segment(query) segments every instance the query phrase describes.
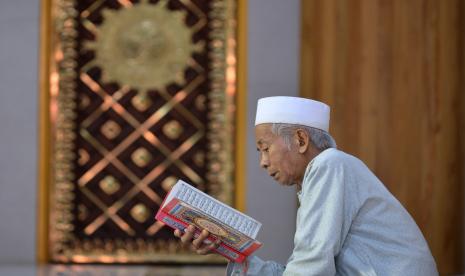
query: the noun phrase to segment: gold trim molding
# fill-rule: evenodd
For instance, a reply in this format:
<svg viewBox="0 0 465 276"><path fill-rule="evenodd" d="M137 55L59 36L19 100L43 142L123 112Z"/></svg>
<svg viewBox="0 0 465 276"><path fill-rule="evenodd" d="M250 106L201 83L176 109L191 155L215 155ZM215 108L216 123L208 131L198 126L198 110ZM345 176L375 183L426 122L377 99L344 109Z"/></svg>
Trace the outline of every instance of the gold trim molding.
<svg viewBox="0 0 465 276"><path fill-rule="evenodd" d="M38 145L39 149L38 172L38 193L37 246L37 262L42 264L49 261L48 241L49 203L50 165L49 166L50 155L50 122L49 118L50 112L48 108L50 101L49 87L50 63L50 48L51 26L51 0L41 0L40 31L39 71L39 94L39 138Z"/></svg>

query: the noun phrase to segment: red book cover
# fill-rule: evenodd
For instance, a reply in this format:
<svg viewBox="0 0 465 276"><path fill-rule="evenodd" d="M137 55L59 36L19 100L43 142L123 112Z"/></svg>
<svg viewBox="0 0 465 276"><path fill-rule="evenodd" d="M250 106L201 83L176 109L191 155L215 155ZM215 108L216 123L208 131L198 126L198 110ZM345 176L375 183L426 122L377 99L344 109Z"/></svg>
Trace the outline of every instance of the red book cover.
<svg viewBox="0 0 465 276"><path fill-rule="evenodd" d="M260 242L244 234L218 219L195 207L179 199L172 195L168 194L165 198L163 203L156 215L156 219L171 227L182 231L190 225L196 226L196 238L204 228L212 234L206 239L210 242L215 242L217 238L221 240L219 247L215 251L219 254L234 262L243 262L247 256L251 254L261 246ZM165 202L168 198L169 202Z"/></svg>

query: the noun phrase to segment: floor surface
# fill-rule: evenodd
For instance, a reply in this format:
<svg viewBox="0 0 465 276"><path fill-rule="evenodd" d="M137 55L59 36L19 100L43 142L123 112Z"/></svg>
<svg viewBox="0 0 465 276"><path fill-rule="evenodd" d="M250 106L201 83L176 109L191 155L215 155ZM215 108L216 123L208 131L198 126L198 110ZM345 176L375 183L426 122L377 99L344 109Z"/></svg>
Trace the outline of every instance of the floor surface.
<svg viewBox="0 0 465 276"><path fill-rule="evenodd" d="M96 275L109 276L225 276L225 266L220 266L150 266L105 265L47 265L43 266L23 265L4 265L0 264L0 276L69 276L92 276Z"/></svg>

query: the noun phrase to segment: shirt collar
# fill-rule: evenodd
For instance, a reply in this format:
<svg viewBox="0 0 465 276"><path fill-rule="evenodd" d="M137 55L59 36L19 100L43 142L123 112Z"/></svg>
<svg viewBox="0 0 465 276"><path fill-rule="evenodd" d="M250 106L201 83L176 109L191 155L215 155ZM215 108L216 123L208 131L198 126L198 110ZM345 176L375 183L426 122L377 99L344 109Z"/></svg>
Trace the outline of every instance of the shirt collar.
<svg viewBox="0 0 465 276"><path fill-rule="evenodd" d="M306 181L305 181L312 167L315 162L315 160L319 157L324 153L333 149L334 148L328 148L320 153L311 160L308 164L306 168L302 183L301 188L297 193L298 198L299 202L300 203L302 195L303 186Z"/></svg>

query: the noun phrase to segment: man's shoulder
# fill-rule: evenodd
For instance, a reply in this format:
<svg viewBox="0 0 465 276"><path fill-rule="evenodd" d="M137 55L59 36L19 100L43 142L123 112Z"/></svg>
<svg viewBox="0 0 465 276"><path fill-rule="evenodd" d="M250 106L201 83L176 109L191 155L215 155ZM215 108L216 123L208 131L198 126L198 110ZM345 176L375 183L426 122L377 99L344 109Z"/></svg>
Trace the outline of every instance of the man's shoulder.
<svg viewBox="0 0 465 276"><path fill-rule="evenodd" d="M323 151L310 162L306 170L306 174L311 174L312 172L323 171L330 172L343 171L350 174L357 172L363 172L369 170L365 164L359 159L349 154L334 148L330 148Z"/></svg>
<svg viewBox="0 0 465 276"><path fill-rule="evenodd" d="M340 165L350 163L358 159L355 157L342 151L335 148L329 148L320 153L319 155L315 157L314 161L314 165L319 166L324 166L329 164L331 165L342 164Z"/></svg>

